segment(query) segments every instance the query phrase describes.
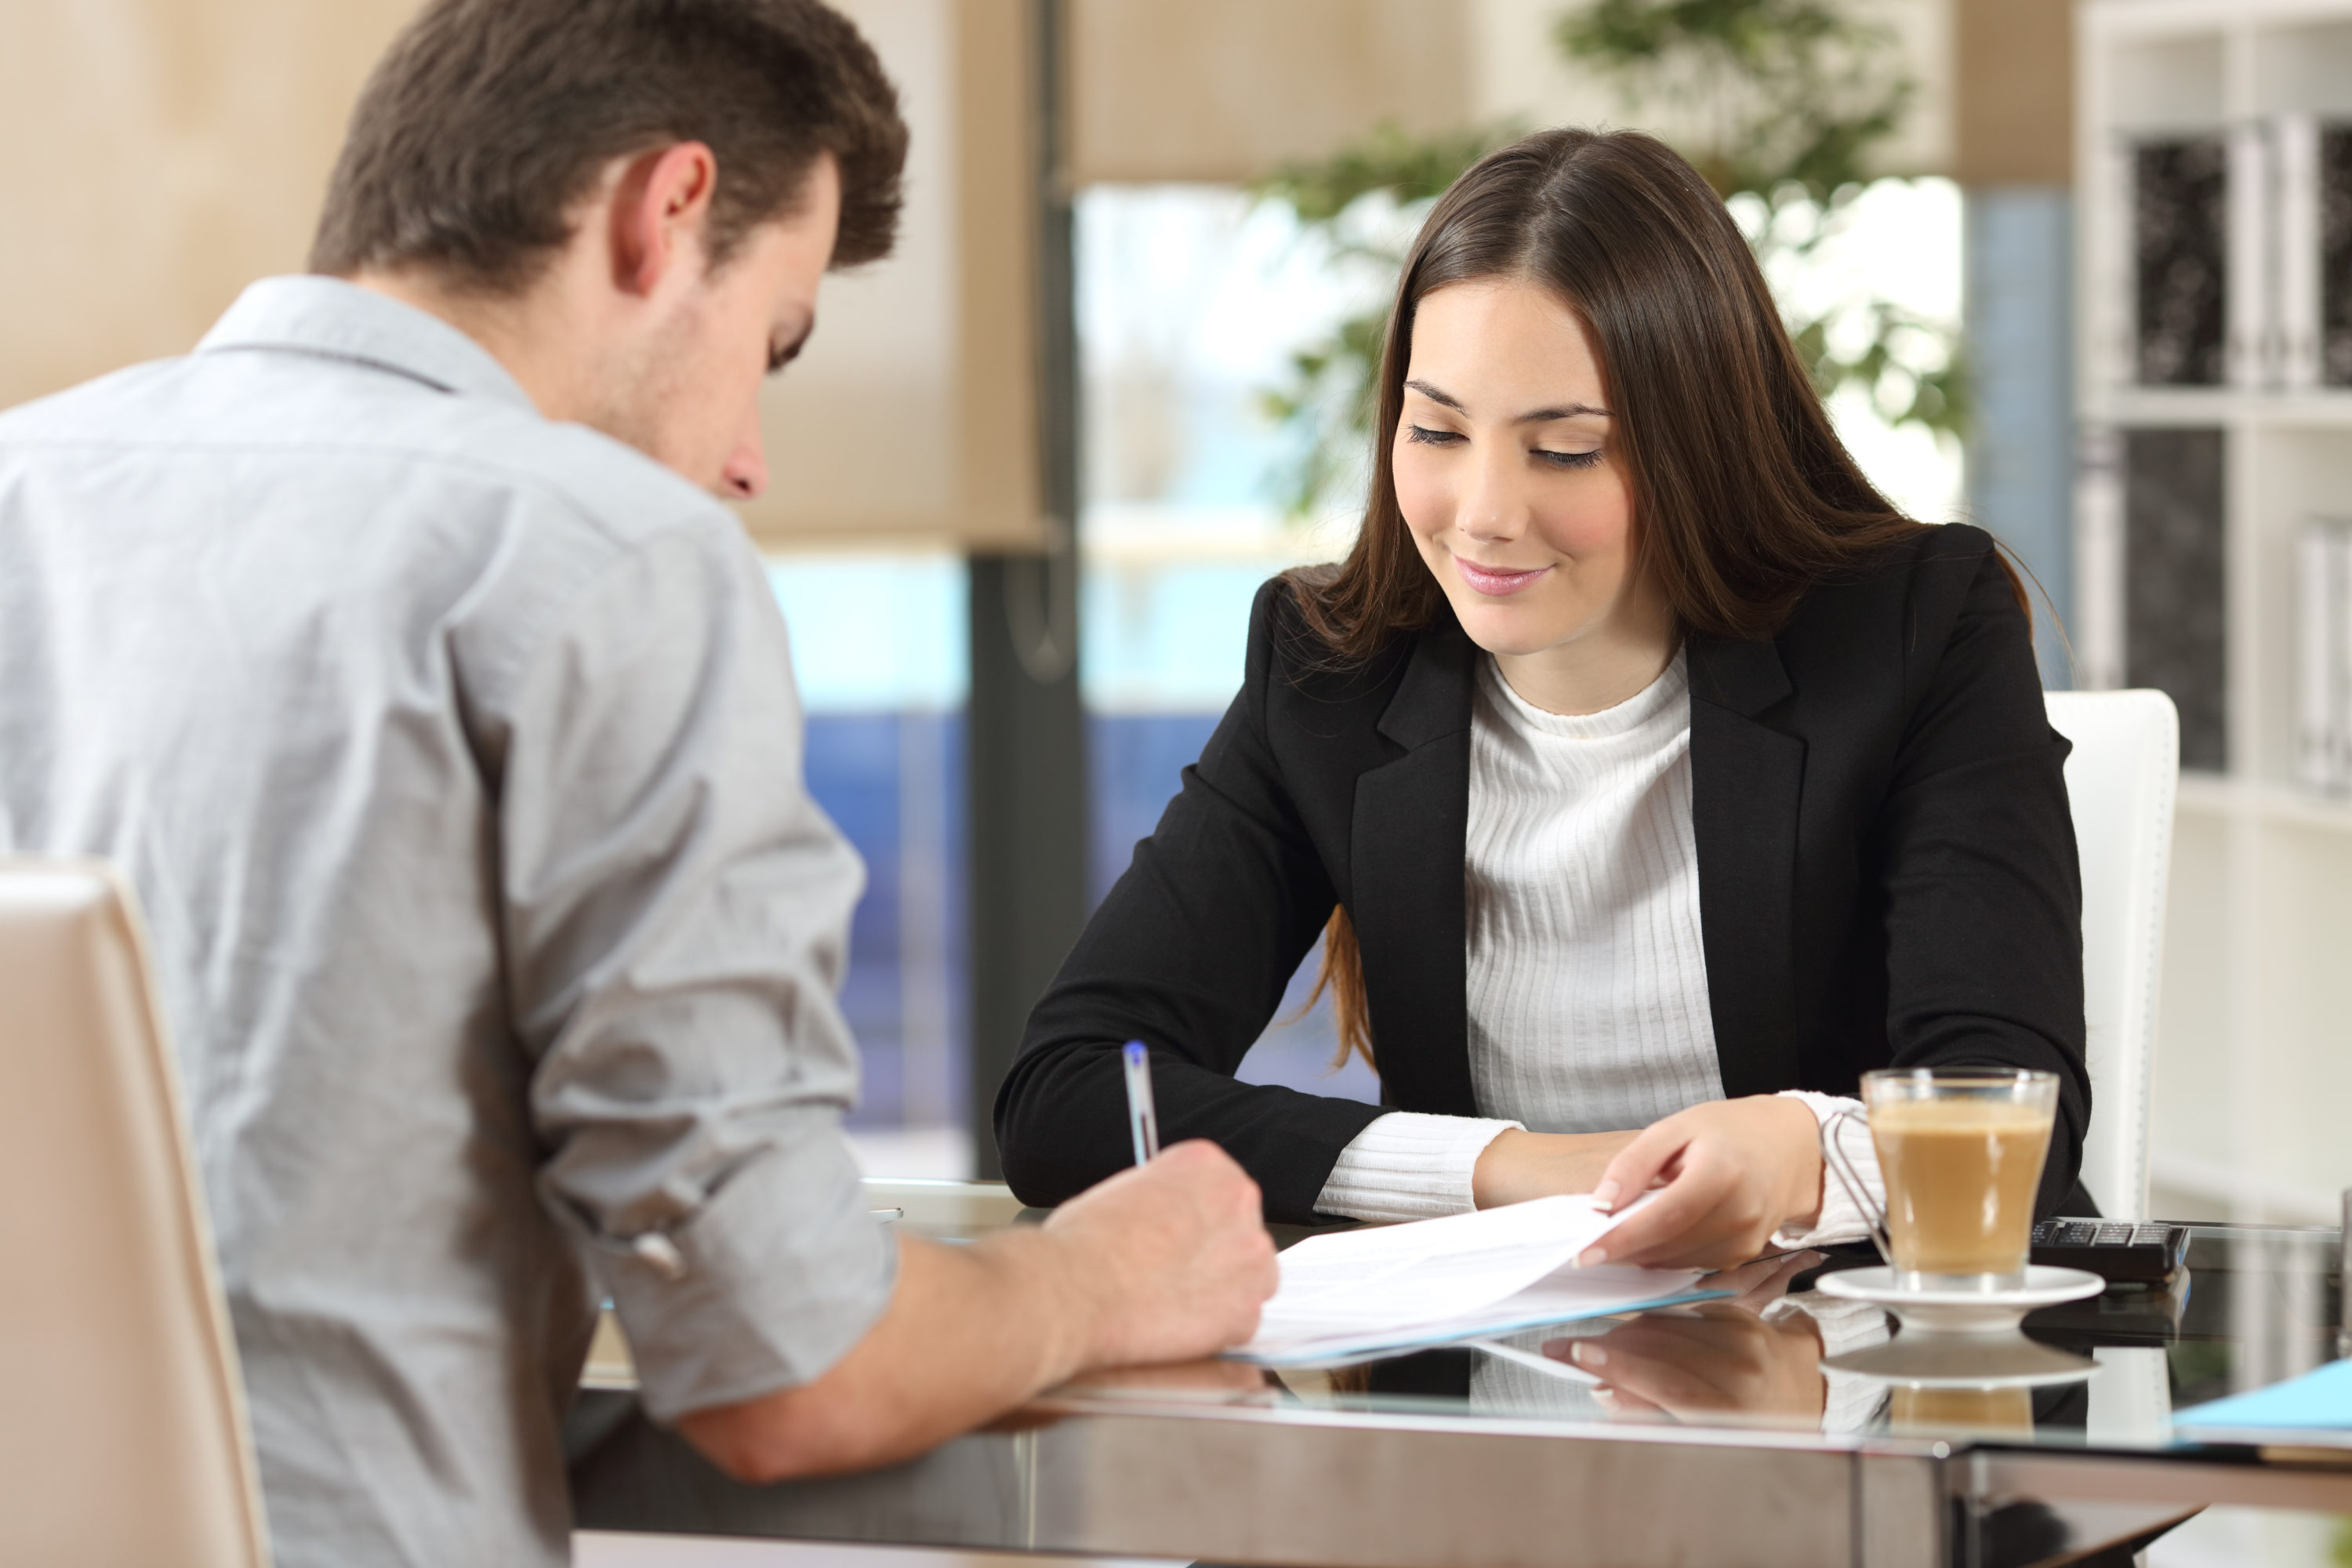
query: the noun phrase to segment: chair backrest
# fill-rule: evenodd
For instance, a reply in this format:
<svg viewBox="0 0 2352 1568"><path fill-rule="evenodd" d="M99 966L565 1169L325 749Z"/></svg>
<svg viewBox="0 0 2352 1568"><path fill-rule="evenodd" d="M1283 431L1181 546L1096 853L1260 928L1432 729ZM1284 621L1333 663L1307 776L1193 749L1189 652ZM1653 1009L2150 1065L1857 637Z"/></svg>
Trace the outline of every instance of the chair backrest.
<svg viewBox="0 0 2352 1568"><path fill-rule="evenodd" d="M0 1510L0 1563L171 1563L194 1568L261 1568L268 1556L241 1384L167 1043L150 992L143 939L131 894L100 863L0 858L0 1472L8 1501Z"/></svg>
<svg viewBox="0 0 2352 1568"><path fill-rule="evenodd" d="M2064 770L2081 865L2087 1049L2095 1111L2082 1166L2083 1184L2108 1216L2136 1220L2148 1217L2150 1091L2168 867L2178 774L2178 719L2172 700L2158 690L2048 693L2045 703L2052 726L2074 743Z"/></svg>

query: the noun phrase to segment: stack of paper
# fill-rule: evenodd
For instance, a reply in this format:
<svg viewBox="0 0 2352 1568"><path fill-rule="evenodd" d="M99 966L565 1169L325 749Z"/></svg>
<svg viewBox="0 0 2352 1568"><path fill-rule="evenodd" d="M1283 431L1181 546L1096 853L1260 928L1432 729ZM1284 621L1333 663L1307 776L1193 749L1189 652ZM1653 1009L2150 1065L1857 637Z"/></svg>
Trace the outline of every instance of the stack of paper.
<svg viewBox="0 0 2352 1568"><path fill-rule="evenodd" d="M2202 1441L2229 1441L2232 1435L2301 1434L2313 1438L2352 1441L2352 1361L2337 1361L2302 1376L2266 1388L2201 1405L2177 1413L2172 1420L2177 1433Z"/></svg>
<svg viewBox="0 0 2352 1568"><path fill-rule="evenodd" d="M1444 1218L1338 1233L1303 1240L1282 1253L1280 1287L1264 1310L1256 1336L1231 1355L1271 1365L1339 1359L1692 1300L1727 1293L1698 1288L1699 1274L1610 1266L1576 1269L1573 1259L1648 1199L1613 1215L1599 1212L1586 1194L1558 1196Z"/></svg>

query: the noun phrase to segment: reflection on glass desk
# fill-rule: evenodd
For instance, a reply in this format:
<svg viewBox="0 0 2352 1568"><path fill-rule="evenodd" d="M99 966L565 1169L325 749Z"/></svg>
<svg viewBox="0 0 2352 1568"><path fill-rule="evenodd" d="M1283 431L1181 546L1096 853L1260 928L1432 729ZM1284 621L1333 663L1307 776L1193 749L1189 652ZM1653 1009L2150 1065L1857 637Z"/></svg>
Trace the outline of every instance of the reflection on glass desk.
<svg viewBox="0 0 2352 1568"><path fill-rule="evenodd" d="M1801 1253L1723 1276L1738 1298L1338 1365L1269 1371L1226 1361L1097 1374L1042 1397L998 1426L882 1473L755 1489L733 1484L636 1413L616 1346L599 1351L570 1430L576 1511L582 1527L1364 1568L1497 1568L1539 1562L1964 1564L2116 1561L2208 1503L2352 1512L2352 1445L2191 1446L2172 1433L2171 1410L2294 1376L2335 1356L2341 1317L2336 1231L2196 1226L2185 1273L2165 1290L2126 1289L2028 1316L2022 1334L1937 1338L1896 1332L1880 1310L1812 1290L1820 1272L1875 1259ZM992 1184L873 1183L868 1201L910 1228L950 1240L1033 1218Z"/></svg>

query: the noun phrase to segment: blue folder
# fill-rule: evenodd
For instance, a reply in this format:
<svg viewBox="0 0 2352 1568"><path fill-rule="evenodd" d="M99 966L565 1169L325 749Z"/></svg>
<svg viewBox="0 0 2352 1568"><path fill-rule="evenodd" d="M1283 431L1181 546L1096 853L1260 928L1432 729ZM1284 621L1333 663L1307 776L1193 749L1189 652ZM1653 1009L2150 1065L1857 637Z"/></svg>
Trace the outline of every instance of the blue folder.
<svg viewBox="0 0 2352 1568"><path fill-rule="evenodd" d="M2316 1432L2340 1434L2352 1440L2352 1361L2336 1361L2294 1379L2263 1389L2194 1406L2174 1414L2174 1429L2188 1436L2196 1431Z"/></svg>

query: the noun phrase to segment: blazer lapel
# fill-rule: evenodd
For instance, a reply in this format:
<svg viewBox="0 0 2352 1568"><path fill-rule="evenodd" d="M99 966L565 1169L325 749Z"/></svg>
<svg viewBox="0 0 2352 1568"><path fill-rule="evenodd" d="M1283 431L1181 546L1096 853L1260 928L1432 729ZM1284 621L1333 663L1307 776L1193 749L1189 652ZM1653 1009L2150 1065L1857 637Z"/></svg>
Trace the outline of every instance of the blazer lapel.
<svg viewBox="0 0 2352 1568"><path fill-rule="evenodd" d="M1449 614L1420 637L1397 690L1376 727L1403 755L1358 775L1351 827L1349 912L1357 931L1370 1014L1380 1024L1374 1045L1386 1103L1400 1109L1439 1114L1477 1114L1467 1059L1464 883L1475 648Z"/></svg>
<svg viewBox="0 0 2352 1568"><path fill-rule="evenodd" d="M1732 1098L1796 1087L1800 1082L1793 952L1795 878L1805 742L1759 720L1793 692L1775 644L1695 636L1689 639L1688 668L1692 696L1690 753L1703 943L1723 1090Z"/></svg>

